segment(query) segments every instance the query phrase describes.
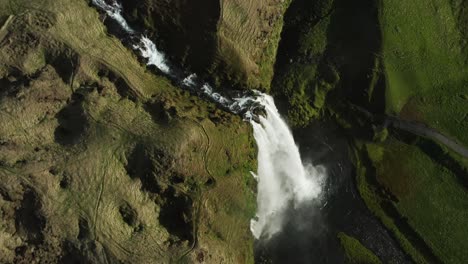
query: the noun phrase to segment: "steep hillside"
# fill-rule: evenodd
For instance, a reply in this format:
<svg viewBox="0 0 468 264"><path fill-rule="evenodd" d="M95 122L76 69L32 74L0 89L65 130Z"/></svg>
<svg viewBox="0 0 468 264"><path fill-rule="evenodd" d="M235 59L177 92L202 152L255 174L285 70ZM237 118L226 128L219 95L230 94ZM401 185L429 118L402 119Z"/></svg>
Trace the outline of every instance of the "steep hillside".
<svg viewBox="0 0 468 264"><path fill-rule="evenodd" d="M254 169L254 151L250 128L237 117L226 113L172 86L166 79L150 73L119 40L108 35L99 15L86 1L1 1L0 5L2 26L0 32L0 229L0 263L165 263L177 261L222 263L252 262L253 256L249 222L254 213L253 180L248 172Z"/></svg>

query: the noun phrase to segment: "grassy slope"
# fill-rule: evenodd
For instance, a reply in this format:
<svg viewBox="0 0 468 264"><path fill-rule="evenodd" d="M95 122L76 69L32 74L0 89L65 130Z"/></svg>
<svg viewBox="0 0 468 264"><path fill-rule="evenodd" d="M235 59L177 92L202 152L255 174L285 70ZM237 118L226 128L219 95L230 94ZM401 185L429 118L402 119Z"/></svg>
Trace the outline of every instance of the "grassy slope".
<svg viewBox="0 0 468 264"><path fill-rule="evenodd" d="M386 214L382 207L382 203L385 199L380 192L380 186L375 184L375 174L374 169L372 166L361 161L366 159L367 155L363 156L356 153L357 160L355 161L357 169L357 186L361 196L369 209L374 213L387 228L388 230L392 232L404 251L409 255L414 262L419 263L427 263L428 261L424 255L420 252L418 250L405 235L399 230L397 225L392 217Z"/></svg>
<svg viewBox="0 0 468 264"><path fill-rule="evenodd" d="M382 263L370 250L366 248L356 239L344 233L338 233L338 237L345 252L346 262L350 264L356 263L357 264L377 264Z"/></svg>
<svg viewBox="0 0 468 264"><path fill-rule="evenodd" d="M31 72L32 83L17 87L20 96L3 96L0 102L1 176L9 184L5 192L16 198L11 201L2 199L1 206L5 212L13 211L13 215L4 215L0 232L2 241L1 246L3 260L9 262L15 257L15 248L23 245L32 231L22 232L15 230L14 219L15 202L21 200L23 186L37 193L39 208L33 209L45 219L47 228L35 232L44 236L45 242L28 245L37 252L16 257L27 258L37 256L54 261L58 254L72 254L62 242L66 240L78 245L92 241L105 249L107 255L123 261L131 259L144 263L171 259L176 260L182 255L191 260L202 257L207 261L236 263L252 262L252 242L248 227L253 211L254 198L251 189L252 184L248 171L253 168L253 150L249 127L238 118L215 110L214 106L177 90L166 80L149 73L117 39L108 36L95 10L89 7L85 1L16 1L15 22L23 30L13 30L10 36L14 46L22 48L19 52L2 43L0 55L2 59L0 79L11 74L11 67L16 67L23 73ZM180 241L170 228L157 221L159 215L165 210L177 217L183 217L176 207L166 207L179 197L192 202L186 220L191 222L198 241L195 251L190 251L190 243ZM145 186L144 178L138 179L128 169L132 153L137 145L145 146L144 158L154 166L157 186ZM74 73L74 81L70 83L55 72L61 69L49 66L50 53L71 53L79 58ZM58 142L57 132L75 125L84 132L71 143ZM150 110L160 101L175 111L168 120ZM29 23L49 18L53 26L46 28ZM127 203L135 221L124 218L121 209ZM33 32L36 45L21 38L23 32ZM224 121L215 123L207 117L220 115ZM117 78L100 74L103 70L114 74ZM92 254L92 251L81 249L78 254ZM121 89L133 100L126 99ZM159 188L160 192L144 189ZM8 2L2 1L1 6L7 6ZM66 118L78 118L71 122ZM170 193L175 190L174 198Z"/></svg>
<svg viewBox="0 0 468 264"><path fill-rule="evenodd" d="M225 69L221 76L227 79L229 86L231 81L236 85L254 89L269 90L271 81L273 77L273 68L275 61L277 49L279 42L281 30L283 26L283 15L291 1L255 1L236 0L232 1L222 1L221 15L219 24L218 41L218 58L219 62Z"/></svg>
<svg viewBox="0 0 468 264"><path fill-rule="evenodd" d="M397 196L399 200L397 206L402 215L408 218L408 222L417 233L421 234L426 242L433 250L435 255L447 263L458 263L467 258L467 253L462 242L468 235L468 196L465 188L456 181L456 177L450 170L437 164L418 149L396 142L388 142L391 144L385 151L382 161L378 166L377 173L379 182ZM392 168L397 168L399 163L398 173L392 173ZM405 164L401 164L401 159L407 160ZM419 177L410 177L417 174Z"/></svg>
<svg viewBox="0 0 468 264"><path fill-rule="evenodd" d="M419 263L423 263L431 259L430 254L434 254L439 259L445 263L459 263L467 257L463 242L468 234L467 223L468 209L466 189L458 182L455 174L447 168L438 164L416 146L404 144L392 137L387 142L377 145L373 144L367 145L367 151L376 169L374 173L368 165L367 171L362 173L358 181L361 193L369 206L395 234L402 244L403 248ZM400 220L396 219L395 215L389 214L388 207L385 203L391 203L398 211ZM420 244L425 243L433 253L428 253ZM417 233L408 233L407 225ZM372 183L373 176L377 183ZM403 220L403 224L397 223Z"/></svg>
<svg viewBox="0 0 468 264"><path fill-rule="evenodd" d="M381 11L381 24L383 39L383 63L387 79L386 100L386 111L390 114L397 114L408 119L422 121L461 142L468 146L468 121L466 117L468 109L468 100L464 97L467 92L468 74L468 54L465 48L466 41L460 31L467 26L463 21L465 14L460 14L464 4L454 5L455 1L442 0L416 1L383 0Z"/></svg>
<svg viewBox="0 0 468 264"><path fill-rule="evenodd" d="M466 117L468 106L468 101L464 99L468 73L466 62L467 55L461 30L460 6L456 7L449 1L412 2L391 0L382 2L380 10L380 19L382 34L382 63L386 79L385 94L386 114L397 115L404 119L421 121L466 145L467 126ZM403 247L417 263L438 260L447 263L458 263L467 258L463 246L467 234L466 223L466 190L459 180L466 172L457 170L454 163L446 163L448 155L460 166L465 166L467 160L447 151L443 155L414 142L403 143L398 135L380 145L367 145L372 161L360 169L359 185L361 193L368 206L396 236ZM389 209L393 205L396 211Z"/></svg>

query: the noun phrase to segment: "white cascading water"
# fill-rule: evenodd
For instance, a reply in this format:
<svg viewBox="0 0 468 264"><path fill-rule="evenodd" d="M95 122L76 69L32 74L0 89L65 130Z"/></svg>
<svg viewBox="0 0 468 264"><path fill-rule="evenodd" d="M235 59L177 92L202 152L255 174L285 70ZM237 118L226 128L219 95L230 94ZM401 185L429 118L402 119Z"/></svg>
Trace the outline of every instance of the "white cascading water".
<svg viewBox="0 0 468 264"><path fill-rule="evenodd" d="M154 65L164 73L169 75L171 71L169 66L167 65L164 54L159 51L156 46L154 42L151 41L148 37L144 36L142 36L140 40L140 45L136 45L135 44L134 49L139 49L141 53L142 56L147 59L147 64L150 65Z"/></svg>
<svg viewBox="0 0 468 264"><path fill-rule="evenodd" d="M251 121L254 131L254 135L258 148L258 164L257 179L258 183L257 194L257 210L256 219L251 219L251 230L255 238L259 239L261 237L267 239L279 232L282 228L286 217L285 213L290 207L297 208L319 197L324 176L322 171L317 170L311 165L304 166L292 134L284 120L282 120L271 96L263 94L256 99L265 107L266 117L259 116L259 123Z"/></svg>
<svg viewBox="0 0 468 264"><path fill-rule="evenodd" d="M104 0L92 0L93 4L97 6L102 10L109 16L119 23L122 28L128 33L133 33L134 31L128 24L127 22L122 15L122 7L118 2L114 1L113 0L111 4L109 4Z"/></svg>
<svg viewBox="0 0 468 264"><path fill-rule="evenodd" d="M258 148L258 169L257 174L252 173L258 182L257 195L257 211L255 219L251 219L251 232L256 239L268 239L277 233L281 231L287 219L286 210L295 209L319 197L322 191L322 183L326 174L323 169L318 170L312 164L304 165L301 159L298 147L295 143L293 136L286 123L281 117L275 105L272 97L264 93L256 92L252 95L236 98L229 98L218 93L207 83L200 85L196 74L191 74L181 81L184 86L198 89L213 101L237 114L242 113L245 120L250 122L254 131L254 135ZM147 59L147 64L155 66L166 74L171 75L171 69L167 64L163 53L158 50L154 42L145 36L139 35L140 43L132 48L140 50L142 56ZM128 34L134 35L135 31L130 27L122 15L121 5L113 0L110 5L104 0L93 0L94 4L108 14L111 18L115 19ZM265 116L254 113L260 106L265 112Z"/></svg>
<svg viewBox="0 0 468 264"><path fill-rule="evenodd" d="M148 60L147 64L156 66L159 69L166 74L170 74L170 68L167 64L164 54L158 50L154 42L153 42L147 37L143 35L139 35L140 42L138 45L134 45L133 48L139 50L142 56ZM114 19L122 28L126 32L132 35L136 32L130 27L128 23L125 19L122 14L122 5L115 1L111 1L111 4L109 4L104 0L92 0L92 3L98 7L106 13L110 17Z"/></svg>

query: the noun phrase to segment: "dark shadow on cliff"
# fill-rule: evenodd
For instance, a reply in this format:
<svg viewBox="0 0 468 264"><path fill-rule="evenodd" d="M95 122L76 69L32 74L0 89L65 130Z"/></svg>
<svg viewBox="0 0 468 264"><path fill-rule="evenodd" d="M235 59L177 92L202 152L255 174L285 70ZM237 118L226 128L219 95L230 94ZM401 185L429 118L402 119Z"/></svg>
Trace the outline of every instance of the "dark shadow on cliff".
<svg viewBox="0 0 468 264"><path fill-rule="evenodd" d="M277 104L281 111L291 116L291 112L298 112L293 117L302 116L306 119L310 119L308 105L320 114L328 107L336 108L339 104L352 103L379 113L383 112L385 108L385 79L379 59L382 42L379 24L379 1L361 0L352 2L341 0L323 0L315 1L297 0L292 3L285 16L285 21L275 67L275 75L272 86L272 92L277 100ZM303 103L299 98L308 98ZM325 100L324 108L320 101ZM295 124L298 120L292 120Z"/></svg>
<svg viewBox="0 0 468 264"><path fill-rule="evenodd" d="M164 53L168 55L170 61L174 63L178 66L191 72L206 72L211 64L217 48L217 39L216 34L221 8L219 0L204 0L200 1L184 0L176 0L172 1L160 0L145 0L141 1L123 0L124 16L132 26L133 25L142 32L147 32L149 36Z"/></svg>
<svg viewBox="0 0 468 264"><path fill-rule="evenodd" d="M73 94L70 102L56 115L59 125L54 132L55 136L55 141L64 146L76 144L82 139L86 132L89 126L88 118L86 116L85 111L83 105L85 98L85 90L80 89Z"/></svg>

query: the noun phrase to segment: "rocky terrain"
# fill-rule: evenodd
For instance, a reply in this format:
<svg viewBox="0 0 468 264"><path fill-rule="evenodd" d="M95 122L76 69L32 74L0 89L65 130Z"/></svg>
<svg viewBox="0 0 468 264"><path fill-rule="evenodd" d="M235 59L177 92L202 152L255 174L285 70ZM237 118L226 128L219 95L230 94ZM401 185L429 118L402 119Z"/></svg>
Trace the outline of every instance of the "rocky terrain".
<svg viewBox="0 0 468 264"><path fill-rule="evenodd" d="M107 34L100 15L85 1L26 1L22 2L2 1L2 23L0 45L0 172L1 178L0 263L164 263L178 261L219 263L251 262L253 253L249 222L254 213L254 181L248 172L255 169L255 151L249 126L240 119L173 87L168 80L150 73L118 39Z"/></svg>
<svg viewBox="0 0 468 264"><path fill-rule="evenodd" d="M468 155L468 2L459 0L315 0L271 0L257 1L235 0L146 0L134 1L122 0L123 15L134 28L150 37L172 62L223 89L258 89L272 94L294 132L302 153L330 169L330 209L323 207L324 233L310 238L315 243L305 250L321 263L461 263L468 258ZM109 17L85 0L0 0L0 263L278 263L295 249L276 250L281 243L270 245L255 243L249 229L249 221L255 214L256 182L249 172L256 170L256 149L250 126L240 118L178 87L161 73L147 66L126 43Z"/></svg>

